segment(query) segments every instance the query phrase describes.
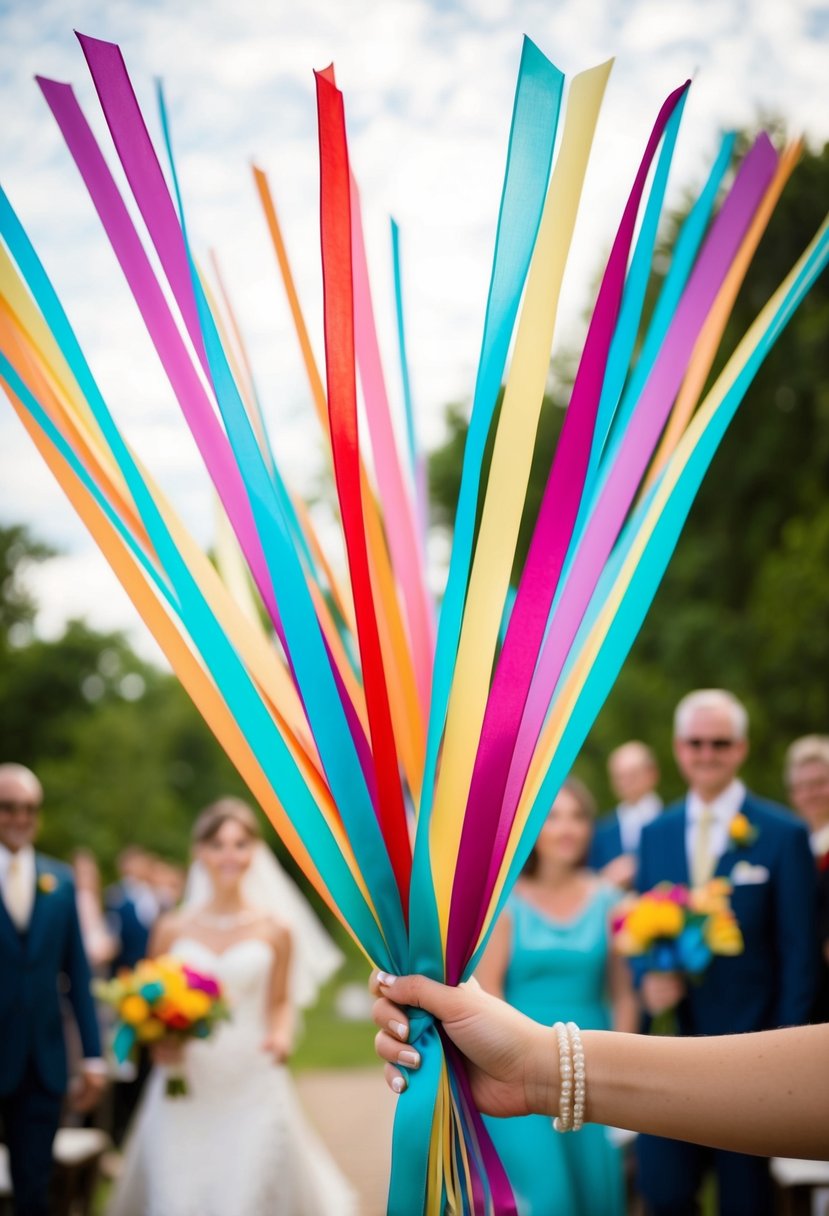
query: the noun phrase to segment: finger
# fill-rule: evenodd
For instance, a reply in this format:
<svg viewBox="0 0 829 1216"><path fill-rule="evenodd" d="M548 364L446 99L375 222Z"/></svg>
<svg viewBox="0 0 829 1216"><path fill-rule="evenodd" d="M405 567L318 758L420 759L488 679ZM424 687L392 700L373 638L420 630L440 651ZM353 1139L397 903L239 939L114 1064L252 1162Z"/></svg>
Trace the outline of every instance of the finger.
<svg viewBox="0 0 829 1216"><path fill-rule="evenodd" d="M385 1078L387 1083L394 1093L400 1095L407 1087L407 1081L404 1075L396 1068L390 1064L386 1064L384 1071Z"/></svg>
<svg viewBox="0 0 829 1216"><path fill-rule="evenodd" d="M414 1069L419 1068L421 1061L420 1054L414 1048L402 1045L399 1040L381 1029L375 1037L375 1051L382 1059L392 1064L398 1064L404 1067Z"/></svg>
<svg viewBox="0 0 829 1216"><path fill-rule="evenodd" d="M408 1020L404 1012L397 1006L385 998L380 998L375 1002L372 1012L373 1021L381 1030L387 1030L404 1042L409 1036L409 1027Z"/></svg>
<svg viewBox="0 0 829 1216"><path fill-rule="evenodd" d="M458 989L441 984L422 975L403 976L395 977L379 972L378 980L382 994L398 1004L423 1009L442 1021L449 1019L461 1013L467 1002L468 994Z"/></svg>

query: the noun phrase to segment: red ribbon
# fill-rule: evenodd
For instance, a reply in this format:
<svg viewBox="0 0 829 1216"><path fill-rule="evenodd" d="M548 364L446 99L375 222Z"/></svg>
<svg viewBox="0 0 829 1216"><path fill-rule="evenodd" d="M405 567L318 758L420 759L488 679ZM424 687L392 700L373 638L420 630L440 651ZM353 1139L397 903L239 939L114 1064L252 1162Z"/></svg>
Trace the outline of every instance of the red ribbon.
<svg viewBox="0 0 829 1216"><path fill-rule="evenodd" d="M333 80L333 68L315 73L319 124L321 236L327 392L334 467L354 599L357 630L378 793L378 817L400 893L404 912L408 909L411 851L370 579L361 494L355 364L349 168L343 99Z"/></svg>

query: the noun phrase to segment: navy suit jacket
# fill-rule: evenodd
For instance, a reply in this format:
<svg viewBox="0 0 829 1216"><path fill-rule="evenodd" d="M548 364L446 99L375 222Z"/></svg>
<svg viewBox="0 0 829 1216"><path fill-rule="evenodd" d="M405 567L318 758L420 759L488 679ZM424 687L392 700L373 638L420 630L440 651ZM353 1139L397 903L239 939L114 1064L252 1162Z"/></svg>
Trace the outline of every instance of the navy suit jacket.
<svg viewBox="0 0 829 1216"><path fill-rule="evenodd" d="M118 956L113 960L112 967L113 975L123 968L132 968L147 956L150 928L139 918L134 901L122 884L118 883L106 890L105 901L107 914L112 929L119 939L120 945Z"/></svg>
<svg viewBox="0 0 829 1216"><path fill-rule="evenodd" d="M679 1010L680 1029L687 1034L728 1034L801 1024L808 1021L816 986L816 875L806 830L790 811L747 793L741 809L758 832L752 845L727 848L716 867L715 876L754 878L754 882L735 882L730 900L744 938L744 953L734 957L715 957L699 982L690 984L687 997ZM676 803L642 831L637 889L645 892L661 881L689 884L686 848L686 804Z"/></svg>
<svg viewBox="0 0 829 1216"><path fill-rule="evenodd" d="M46 1090L61 1094L67 1085L67 1066L59 990L62 975L68 984L68 995L77 1023L85 1059L101 1056L100 1038L94 1003L90 989L90 972L83 945L76 907L74 885L69 867L36 853L37 888L27 933L20 934L0 899L0 1095L8 1095L17 1089L31 1059Z"/></svg>
<svg viewBox="0 0 829 1216"><path fill-rule="evenodd" d="M594 832L588 859L589 866L598 871L621 855L623 851L618 812L614 811L601 819Z"/></svg>

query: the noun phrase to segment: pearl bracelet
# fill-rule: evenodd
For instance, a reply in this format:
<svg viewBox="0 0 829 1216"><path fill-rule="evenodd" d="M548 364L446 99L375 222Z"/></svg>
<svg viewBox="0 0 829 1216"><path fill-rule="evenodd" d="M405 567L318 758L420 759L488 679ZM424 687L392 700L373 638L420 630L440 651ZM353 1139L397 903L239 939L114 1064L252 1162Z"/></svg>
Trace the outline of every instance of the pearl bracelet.
<svg viewBox="0 0 829 1216"><path fill-rule="evenodd" d="M573 1082L573 1066L571 1057L570 1038L565 1024L561 1022L556 1022L553 1028L557 1037L559 1053L560 1092L559 1105L559 1115L553 1121L554 1129L558 1132L567 1132L571 1129Z"/></svg>
<svg viewBox="0 0 829 1216"><path fill-rule="evenodd" d="M585 1060L582 1040L578 1026L573 1022L567 1022L567 1029L569 1033L573 1064L574 1086L572 1125L572 1130L577 1133L583 1126L584 1122L586 1095L586 1083Z"/></svg>
<svg viewBox="0 0 829 1216"><path fill-rule="evenodd" d="M560 1089L559 1114L553 1121L553 1127L557 1132L580 1131L584 1123L586 1096L586 1079L584 1049L579 1029L574 1022L556 1022L553 1028L556 1034L559 1053Z"/></svg>

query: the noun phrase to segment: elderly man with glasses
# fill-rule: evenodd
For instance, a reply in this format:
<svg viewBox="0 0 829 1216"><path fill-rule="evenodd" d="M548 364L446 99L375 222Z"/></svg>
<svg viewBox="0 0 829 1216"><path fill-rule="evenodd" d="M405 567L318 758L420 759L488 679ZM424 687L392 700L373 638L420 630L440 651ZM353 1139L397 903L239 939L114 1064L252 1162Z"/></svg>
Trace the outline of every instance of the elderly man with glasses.
<svg viewBox="0 0 829 1216"><path fill-rule="evenodd" d="M81 938L71 869L33 850L43 792L39 780L29 769L17 764L0 764L0 1121L9 1152L16 1216L47 1216L53 1140L58 1127L67 1080L67 1064L59 999L59 988L65 988L76 1019L85 1058L74 1103L77 1110L93 1107L104 1089L106 1069L100 1054L99 1034L90 986L90 973Z"/></svg>
<svg viewBox="0 0 829 1216"><path fill-rule="evenodd" d="M674 722L674 756L688 787L688 795L643 830L637 887L644 892L662 881L698 886L717 876L732 883L732 906L743 934L744 950L738 957L716 957L699 981L690 985L677 974L650 973L643 978L641 993L646 1010L652 1015L676 1006L681 1034L730 1034L800 1024L809 1019L816 983L816 880L807 831L791 812L749 793L738 775L748 755L748 714L738 699L722 689L691 692L677 706ZM638 1141L640 1186L652 1216L682 1216L696 1211L696 1193L704 1171L711 1165L717 1170L720 1216L766 1216L773 1208L766 1159L716 1151L644 1135Z"/></svg>

